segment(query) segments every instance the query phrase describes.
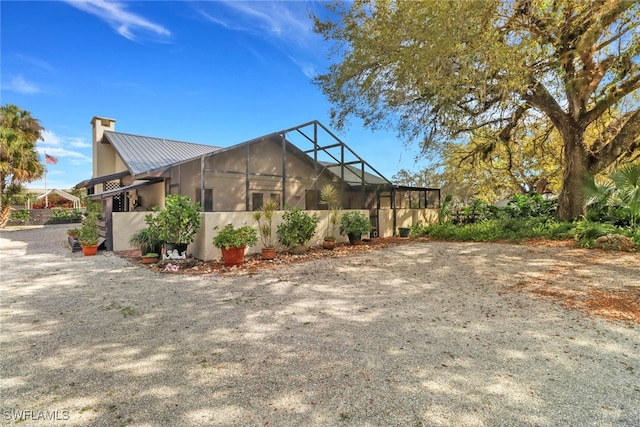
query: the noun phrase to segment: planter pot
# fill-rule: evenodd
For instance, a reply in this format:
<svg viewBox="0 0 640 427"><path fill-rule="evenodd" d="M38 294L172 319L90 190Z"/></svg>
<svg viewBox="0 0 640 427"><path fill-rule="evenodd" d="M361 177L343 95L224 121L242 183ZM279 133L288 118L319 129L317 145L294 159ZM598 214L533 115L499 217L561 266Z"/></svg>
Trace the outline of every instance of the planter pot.
<svg viewBox="0 0 640 427"><path fill-rule="evenodd" d="M410 232L410 228L406 228L402 227L398 229L400 237L409 237Z"/></svg>
<svg viewBox="0 0 640 427"><path fill-rule="evenodd" d="M162 252L162 244L153 245L147 244L143 244L140 246L141 254L144 255L148 253L154 253L161 254ZM182 250L186 250L186 247L185 249Z"/></svg>
<svg viewBox="0 0 640 427"><path fill-rule="evenodd" d="M266 248L262 248L261 252L262 256L262 258L268 260L272 260L275 258L276 254L276 249L273 247L268 247Z"/></svg>
<svg viewBox="0 0 640 427"><path fill-rule="evenodd" d="M244 260L244 253L246 247L236 248L238 247L231 247L227 249L223 247L221 250L224 263L225 266L237 266L242 264Z"/></svg>
<svg viewBox="0 0 640 427"><path fill-rule="evenodd" d="M157 263L159 258L157 257L142 257L142 264L152 264Z"/></svg>
<svg viewBox="0 0 640 427"><path fill-rule="evenodd" d="M323 243L323 248L327 249L332 250L335 248L336 244L336 240L324 240Z"/></svg>
<svg viewBox="0 0 640 427"><path fill-rule="evenodd" d="M97 253L98 247L97 243L96 245L88 246L84 246L83 244L82 248L83 254L86 256L95 256Z"/></svg>
<svg viewBox="0 0 640 427"><path fill-rule="evenodd" d="M357 233L348 233L349 242L353 245L361 243L362 239L362 235Z"/></svg>

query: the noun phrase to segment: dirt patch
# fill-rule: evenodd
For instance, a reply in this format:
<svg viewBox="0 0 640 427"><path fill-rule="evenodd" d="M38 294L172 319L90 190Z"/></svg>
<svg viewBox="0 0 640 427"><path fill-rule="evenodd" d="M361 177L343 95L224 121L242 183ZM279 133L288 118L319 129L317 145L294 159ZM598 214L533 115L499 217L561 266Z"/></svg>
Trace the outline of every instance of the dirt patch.
<svg viewBox="0 0 640 427"><path fill-rule="evenodd" d="M608 274L608 272L637 269L640 262L638 255L621 252L590 249L575 249L570 255L558 260L558 265L543 275L521 281L507 289L514 291L528 292L534 295L552 299L567 307L579 310L593 316L640 324L640 278L630 283L619 283L614 274Z"/></svg>

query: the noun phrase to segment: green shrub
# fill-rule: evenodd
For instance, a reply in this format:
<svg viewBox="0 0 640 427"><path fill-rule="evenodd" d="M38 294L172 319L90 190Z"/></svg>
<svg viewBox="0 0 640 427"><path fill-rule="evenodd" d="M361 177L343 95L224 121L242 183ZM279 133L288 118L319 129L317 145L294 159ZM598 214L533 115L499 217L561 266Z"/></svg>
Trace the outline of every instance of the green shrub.
<svg viewBox="0 0 640 427"><path fill-rule="evenodd" d="M590 248L594 246L595 240L599 237L609 234L618 234L629 235L631 230L624 231L626 230L619 228L612 224L593 222L588 220L584 220L577 223L571 234L574 238L581 246Z"/></svg>
<svg viewBox="0 0 640 427"><path fill-rule="evenodd" d="M82 221L82 212L78 209L57 208L52 210L51 215L47 223L48 224L78 223Z"/></svg>
<svg viewBox="0 0 640 427"><path fill-rule="evenodd" d="M10 222L13 223L26 224L30 219L30 214L29 210L25 209L20 209L22 210L13 210L10 215Z"/></svg>
<svg viewBox="0 0 640 427"><path fill-rule="evenodd" d="M290 248L297 245L304 245L312 238L314 234L319 221L317 213L312 216L297 208L287 211L283 215L283 222L277 226L276 234L279 242L286 247Z"/></svg>
<svg viewBox="0 0 640 427"><path fill-rule="evenodd" d="M219 230L218 234L214 236L212 242L215 247L228 249L232 247L241 248L248 246L252 246L256 244L258 239L256 230L254 227L247 225L236 228L230 223L220 230L216 225L213 230Z"/></svg>
<svg viewBox="0 0 640 427"><path fill-rule="evenodd" d="M156 206L152 209L159 213L154 217L150 213L146 216L145 220L149 226L156 228L161 239L164 243L184 244L188 244L192 243L200 227L200 217L201 207L199 203L190 201L189 197L175 194L170 194L165 197L165 207L161 210Z"/></svg>
<svg viewBox="0 0 640 427"><path fill-rule="evenodd" d="M340 225L339 230L340 234L348 235L351 234L355 235L359 237L364 233L367 233L371 231L371 224L370 219L363 214L357 211L344 213L340 218Z"/></svg>

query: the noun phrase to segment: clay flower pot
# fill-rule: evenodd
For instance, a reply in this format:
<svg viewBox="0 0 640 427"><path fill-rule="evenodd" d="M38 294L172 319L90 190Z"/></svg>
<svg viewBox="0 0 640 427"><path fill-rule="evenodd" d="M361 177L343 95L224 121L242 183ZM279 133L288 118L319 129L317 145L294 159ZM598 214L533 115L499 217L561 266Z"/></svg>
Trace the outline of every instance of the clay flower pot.
<svg viewBox="0 0 640 427"><path fill-rule="evenodd" d="M83 254L86 256L94 256L97 254L98 246L97 244L89 246L84 246L83 244L82 248Z"/></svg>
<svg viewBox="0 0 640 427"><path fill-rule="evenodd" d="M233 266L237 266L242 264L244 260L244 253L246 247L230 247L227 249L223 247L221 248L222 256L224 263L224 265L228 267Z"/></svg>
<svg viewBox="0 0 640 427"><path fill-rule="evenodd" d="M266 260L272 260L275 258L276 254L276 249L273 247L267 247L261 249L262 258Z"/></svg>

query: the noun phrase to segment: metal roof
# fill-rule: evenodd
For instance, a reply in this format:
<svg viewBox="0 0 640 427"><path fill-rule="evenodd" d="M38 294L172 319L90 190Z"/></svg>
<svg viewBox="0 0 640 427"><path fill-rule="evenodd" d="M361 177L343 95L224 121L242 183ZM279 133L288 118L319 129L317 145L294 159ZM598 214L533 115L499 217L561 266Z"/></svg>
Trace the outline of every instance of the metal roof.
<svg viewBox="0 0 640 427"><path fill-rule="evenodd" d="M114 148L133 176L159 169L220 150L222 148L214 146L177 141L161 138L148 137L110 131L104 131L104 137Z"/></svg>

